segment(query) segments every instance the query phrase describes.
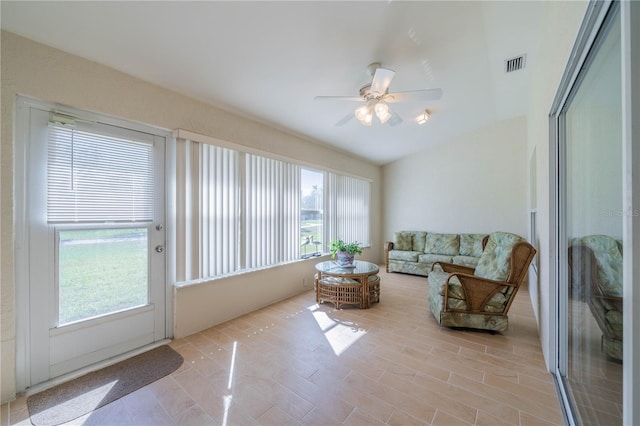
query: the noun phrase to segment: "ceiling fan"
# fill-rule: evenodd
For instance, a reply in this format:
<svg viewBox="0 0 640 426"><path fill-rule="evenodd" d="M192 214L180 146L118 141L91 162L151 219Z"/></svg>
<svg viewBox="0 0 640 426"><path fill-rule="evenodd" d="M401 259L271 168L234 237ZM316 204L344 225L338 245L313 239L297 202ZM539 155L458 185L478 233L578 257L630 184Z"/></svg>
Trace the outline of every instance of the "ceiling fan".
<svg viewBox="0 0 640 426"><path fill-rule="evenodd" d="M393 103L409 101L428 101L441 99L442 91L440 88L399 92L389 92L389 86L395 74L395 71L381 67L381 64L376 62L369 65L367 70L372 79L371 83L367 84L360 89L360 96L316 96L314 100L340 100L361 102L365 104L355 109L354 113L350 113L335 124L340 127L345 124L355 116L364 126L372 126L374 113L382 124L389 123L392 127L403 122L402 118L396 113L392 111L388 104Z"/></svg>

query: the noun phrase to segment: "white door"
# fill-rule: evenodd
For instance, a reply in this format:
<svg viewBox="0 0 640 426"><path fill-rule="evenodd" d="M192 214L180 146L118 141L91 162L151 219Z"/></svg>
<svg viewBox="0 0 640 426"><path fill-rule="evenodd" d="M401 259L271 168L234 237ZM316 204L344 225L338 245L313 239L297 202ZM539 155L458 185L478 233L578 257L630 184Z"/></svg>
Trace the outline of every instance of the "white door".
<svg viewBox="0 0 640 426"><path fill-rule="evenodd" d="M26 125L25 186L26 225L28 237L28 292L29 310L26 343L25 388L166 338L166 303L164 205L164 164L165 138L154 129L150 132L128 129L120 123L114 125L107 119L77 119L31 102L21 102L18 114Z"/></svg>

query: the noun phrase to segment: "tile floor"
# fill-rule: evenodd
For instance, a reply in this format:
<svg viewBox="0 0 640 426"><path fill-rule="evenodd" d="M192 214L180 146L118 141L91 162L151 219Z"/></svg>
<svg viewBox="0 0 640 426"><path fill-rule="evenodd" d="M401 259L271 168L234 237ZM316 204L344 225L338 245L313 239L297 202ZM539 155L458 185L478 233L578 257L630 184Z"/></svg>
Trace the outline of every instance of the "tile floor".
<svg viewBox="0 0 640 426"><path fill-rule="evenodd" d="M494 335L480 331L463 331L440 328L427 309L427 282L425 278L381 272L381 303L367 310L348 308L338 311L330 304L316 305L313 292L303 294L171 343L185 358L185 363L174 373L125 397L72 422L72 424L105 425L282 425L288 424L347 425L561 425L563 421L551 375L546 371L528 292L524 290L518 294L510 312L510 330ZM30 425L25 399L22 395L16 401L2 406L2 424Z"/></svg>

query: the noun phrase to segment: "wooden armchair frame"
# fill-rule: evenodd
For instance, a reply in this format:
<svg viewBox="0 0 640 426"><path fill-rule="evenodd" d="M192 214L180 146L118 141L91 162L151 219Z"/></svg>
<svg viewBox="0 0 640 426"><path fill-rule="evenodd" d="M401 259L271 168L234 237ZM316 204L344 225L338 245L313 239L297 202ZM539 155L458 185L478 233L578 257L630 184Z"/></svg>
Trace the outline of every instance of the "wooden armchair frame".
<svg viewBox="0 0 640 426"><path fill-rule="evenodd" d="M437 264L444 272L449 273L444 290L442 312L470 313L475 314L506 316L509 309L520 286L527 274L528 268L536 253L536 249L531 244L523 241L515 244L512 249L510 263L510 273L505 281L498 281L484 278L474 275L475 268L443 262L436 262L432 267L432 272ZM454 276L458 279L462 287L468 309L457 309L449 308L448 302L449 282ZM514 288L502 312L486 311L486 304L505 286Z"/></svg>

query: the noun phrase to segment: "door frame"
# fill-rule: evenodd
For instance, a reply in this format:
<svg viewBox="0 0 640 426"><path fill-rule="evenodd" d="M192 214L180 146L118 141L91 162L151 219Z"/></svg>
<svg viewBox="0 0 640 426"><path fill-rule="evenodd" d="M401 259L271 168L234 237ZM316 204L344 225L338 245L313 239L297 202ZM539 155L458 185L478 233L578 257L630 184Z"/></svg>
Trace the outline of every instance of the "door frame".
<svg viewBox="0 0 640 426"><path fill-rule="evenodd" d="M165 222L171 220L167 213L168 197L167 152L172 140L171 131L158 127L146 125L45 101L41 101L27 96L18 95L16 101L15 124L15 166L14 170L15 218L15 290L16 314L16 392L24 392L31 381L30 365L31 361L30 334L31 323L30 294L30 221L28 211L28 203L30 144L30 108L53 111L87 120L106 124L136 131L149 133L165 139L164 162L155 165L163 174L165 192L161 195ZM170 259L167 255L164 264L164 338L151 344L60 376L49 381L30 388L29 393L42 390L55 384L117 362L123 359L167 342L173 335L173 293L168 274ZM168 244L170 226L165 224L165 248Z"/></svg>

